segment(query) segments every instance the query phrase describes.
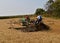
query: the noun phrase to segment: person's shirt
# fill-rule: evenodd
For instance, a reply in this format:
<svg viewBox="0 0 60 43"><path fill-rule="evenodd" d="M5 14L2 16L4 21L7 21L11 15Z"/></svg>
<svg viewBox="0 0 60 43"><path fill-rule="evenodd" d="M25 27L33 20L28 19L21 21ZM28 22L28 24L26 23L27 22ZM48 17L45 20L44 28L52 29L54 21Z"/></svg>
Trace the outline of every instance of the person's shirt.
<svg viewBox="0 0 60 43"><path fill-rule="evenodd" d="M22 18L22 22L25 22L26 21L25 18Z"/></svg>
<svg viewBox="0 0 60 43"><path fill-rule="evenodd" d="M38 17L37 15L37 19L41 19L42 17L40 14Z"/></svg>

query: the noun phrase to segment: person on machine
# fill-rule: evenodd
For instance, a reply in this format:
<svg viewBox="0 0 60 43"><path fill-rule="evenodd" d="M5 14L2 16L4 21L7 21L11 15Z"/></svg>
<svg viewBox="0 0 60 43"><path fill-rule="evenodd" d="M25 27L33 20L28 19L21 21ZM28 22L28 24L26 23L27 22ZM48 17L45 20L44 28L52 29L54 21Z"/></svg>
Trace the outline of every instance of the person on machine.
<svg viewBox="0 0 60 43"><path fill-rule="evenodd" d="M26 18L26 21L30 22L30 18L27 14L25 18Z"/></svg>
<svg viewBox="0 0 60 43"><path fill-rule="evenodd" d="M37 16L36 24L39 24L42 20L42 16L40 15Z"/></svg>
<svg viewBox="0 0 60 43"><path fill-rule="evenodd" d="M23 17L22 20L22 25L25 26L26 24L26 18Z"/></svg>

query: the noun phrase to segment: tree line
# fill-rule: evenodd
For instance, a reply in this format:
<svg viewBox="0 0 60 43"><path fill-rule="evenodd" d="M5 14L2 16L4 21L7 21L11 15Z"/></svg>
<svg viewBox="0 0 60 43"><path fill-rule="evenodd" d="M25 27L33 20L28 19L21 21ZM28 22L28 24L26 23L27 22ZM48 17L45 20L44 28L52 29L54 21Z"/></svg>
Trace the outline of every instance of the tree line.
<svg viewBox="0 0 60 43"><path fill-rule="evenodd" d="M58 17L60 18L60 0L48 0L45 6L45 10L41 8L37 8L35 12L36 15L40 15L38 14L42 15L46 15L44 16L48 15L46 16Z"/></svg>

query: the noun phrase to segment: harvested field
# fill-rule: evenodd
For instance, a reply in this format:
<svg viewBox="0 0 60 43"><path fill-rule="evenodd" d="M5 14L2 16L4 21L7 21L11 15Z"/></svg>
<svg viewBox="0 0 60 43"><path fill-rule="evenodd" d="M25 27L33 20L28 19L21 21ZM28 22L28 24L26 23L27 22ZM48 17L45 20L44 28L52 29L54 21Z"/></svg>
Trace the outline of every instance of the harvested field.
<svg viewBox="0 0 60 43"><path fill-rule="evenodd" d="M19 19L19 18L5 19L0 19L0 43L60 43L60 19L56 19L48 18L44 17L43 20L43 22L49 26L50 26L50 30L49 31L45 31L31 32L21 32L20 30L12 29L8 29L10 26L10 24L8 24L11 20L16 21L20 20Z"/></svg>

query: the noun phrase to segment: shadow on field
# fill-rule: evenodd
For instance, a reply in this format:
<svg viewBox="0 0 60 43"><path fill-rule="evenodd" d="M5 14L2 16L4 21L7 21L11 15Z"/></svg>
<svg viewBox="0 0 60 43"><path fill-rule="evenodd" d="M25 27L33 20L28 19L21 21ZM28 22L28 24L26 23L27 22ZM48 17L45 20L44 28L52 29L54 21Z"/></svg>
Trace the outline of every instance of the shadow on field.
<svg viewBox="0 0 60 43"><path fill-rule="evenodd" d="M37 26L36 25L37 31L41 31L46 30L46 31L50 30L50 27L47 25L43 23L39 23L41 24Z"/></svg>
<svg viewBox="0 0 60 43"><path fill-rule="evenodd" d="M32 27L28 26L30 27L19 28L15 28L13 29L20 30L23 32L35 32L42 31L46 31L50 30L50 27L47 25L43 23L40 23L40 25L37 25Z"/></svg>

